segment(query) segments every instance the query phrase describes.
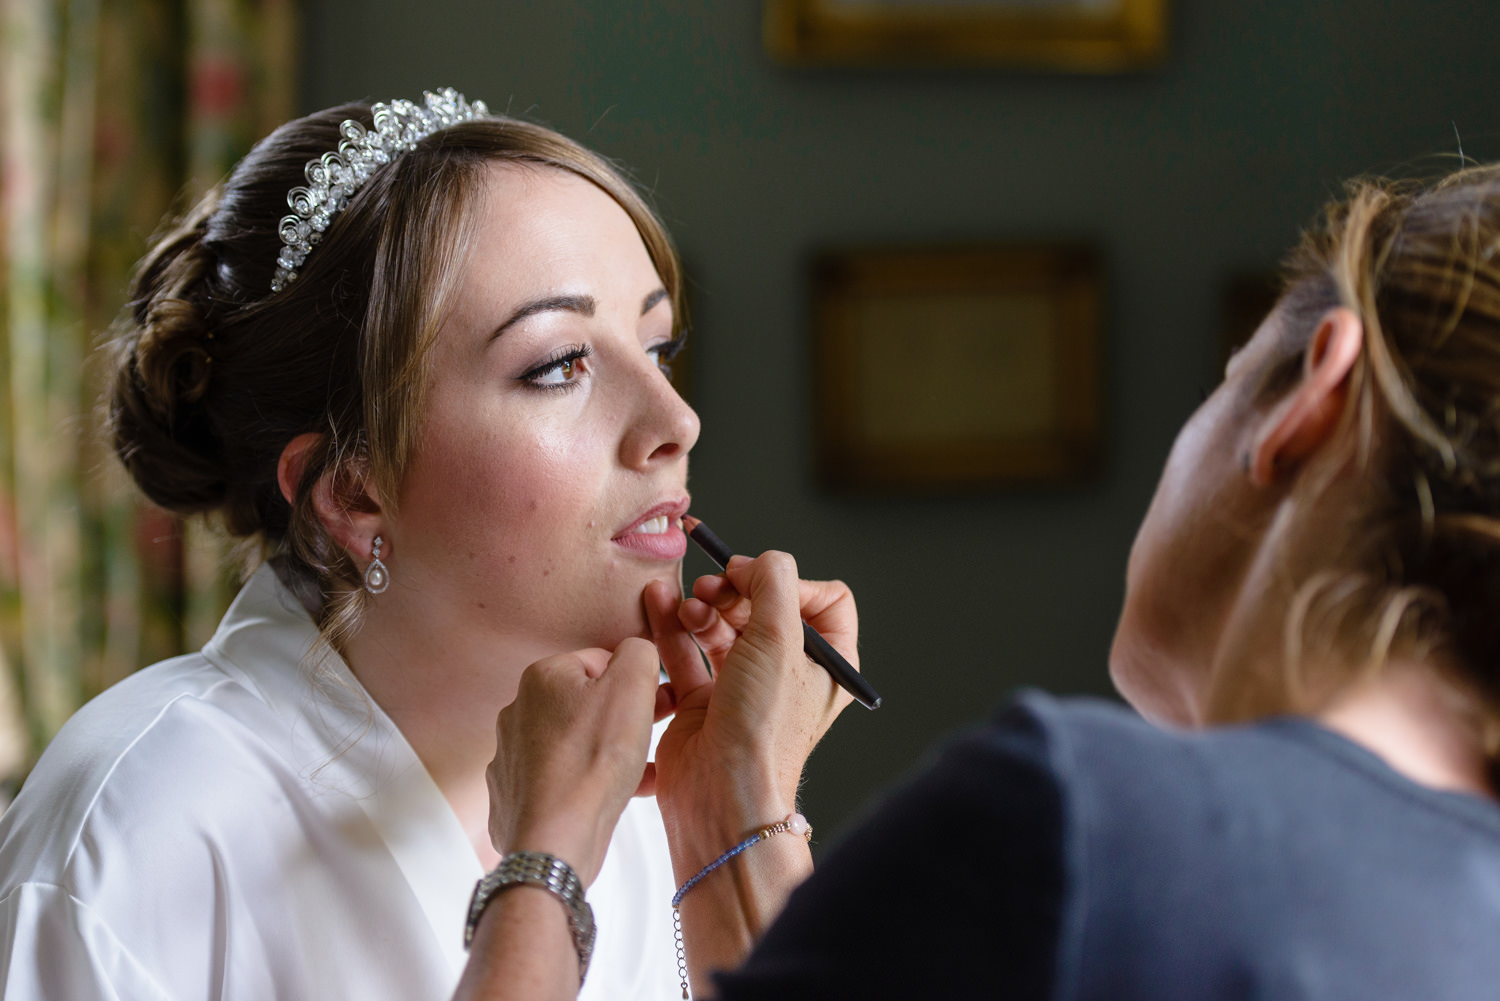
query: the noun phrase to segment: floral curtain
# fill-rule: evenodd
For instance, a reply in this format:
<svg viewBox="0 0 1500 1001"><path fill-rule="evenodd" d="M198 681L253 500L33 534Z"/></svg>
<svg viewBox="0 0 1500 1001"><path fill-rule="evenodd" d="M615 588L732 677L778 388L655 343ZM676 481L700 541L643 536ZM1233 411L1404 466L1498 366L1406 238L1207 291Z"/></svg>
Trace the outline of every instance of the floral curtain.
<svg viewBox="0 0 1500 1001"><path fill-rule="evenodd" d="M130 269L166 213L184 208L295 106L295 0L0 0L0 398L0 808L52 734L83 701L141 665L202 644L233 588L224 548L203 525L186 525L137 498L100 436L95 414L103 373L96 348L123 303Z"/></svg>

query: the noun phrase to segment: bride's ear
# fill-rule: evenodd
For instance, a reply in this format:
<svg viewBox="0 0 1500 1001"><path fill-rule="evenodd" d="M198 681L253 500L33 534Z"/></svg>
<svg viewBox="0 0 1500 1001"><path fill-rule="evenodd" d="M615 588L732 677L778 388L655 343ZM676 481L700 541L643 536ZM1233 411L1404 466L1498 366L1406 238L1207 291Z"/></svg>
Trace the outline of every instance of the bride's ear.
<svg viewBox="0 0 1500 1001"><path fill-rule="evenodd" d="M313 509L320 522L333 540L362 563L369 553L372 539L384 531L384 514L364 460L356 460L323 472L312 486L311 499ZM324 442L324 436L317 433L305 433L296 437L284 448L278 463L278 486L287 503L293 503L311 453Z"/></svg>
<svg viewBox="0 0 1500 1001"><path fill-rule="evenodd" d="M1318 449L1332 435L1340 419L1349 393L1350 375L1363 349L1364 331L1360 318L1347 307L1333 307L1321 317L1306 350L1302 379L1261 421L1251 449L1250 476L1255 485L1268 487Z"/></svg>

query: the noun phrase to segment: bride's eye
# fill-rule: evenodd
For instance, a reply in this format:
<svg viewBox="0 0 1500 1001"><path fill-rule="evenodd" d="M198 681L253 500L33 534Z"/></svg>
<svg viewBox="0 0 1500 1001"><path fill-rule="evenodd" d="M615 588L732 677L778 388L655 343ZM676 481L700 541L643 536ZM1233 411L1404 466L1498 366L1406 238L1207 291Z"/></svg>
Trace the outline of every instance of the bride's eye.
<svg viewBox="0 0 1500 1001"><path fill-rule="evenodd" d="M520 381L538 388L549 389L569 389L581 377L586 367L581 363L592 355L592 349L585 344L562 348L558 353L520 375Z"/></svg>
<svg viewBox="0 0 1500 1001"><path fill-rule="evenodd" d="M647 353L654 356L658 366L670 379L671 373L671 362L684 346L686 338L685 330L670 340L653 345L647 349Z"/></svg>

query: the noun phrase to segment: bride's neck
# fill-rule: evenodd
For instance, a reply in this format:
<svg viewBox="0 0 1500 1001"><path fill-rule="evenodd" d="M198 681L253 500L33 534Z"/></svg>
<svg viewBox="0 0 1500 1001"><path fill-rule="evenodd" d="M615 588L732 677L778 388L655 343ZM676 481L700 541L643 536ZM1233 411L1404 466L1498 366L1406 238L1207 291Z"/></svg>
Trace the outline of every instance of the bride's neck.
<svg viewBox="0 0 1500 1001"><path fill-rule="evenodd" d="M441 629L419 629L389 620L367 620L357 634L344 644L343 654L352 672L373 699L400 730L455 813L486 870L498 861L488 838L488 794L484 772L495 753L495 723L498 712L514 700L520 677L528 665L554 651L521 641L488 643L483 651L475 649L470 637L447 634Z"/></svg>

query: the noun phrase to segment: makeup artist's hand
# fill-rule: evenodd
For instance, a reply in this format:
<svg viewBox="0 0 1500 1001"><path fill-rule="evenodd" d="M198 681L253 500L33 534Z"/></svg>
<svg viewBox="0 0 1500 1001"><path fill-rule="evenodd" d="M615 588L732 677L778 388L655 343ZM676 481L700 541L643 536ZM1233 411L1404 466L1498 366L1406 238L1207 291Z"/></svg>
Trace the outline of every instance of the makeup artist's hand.
<svg viewBox="0 0 1500 1001"><path fill-rule="evenodd" d="M531 665L522 676L515 701L500 713L496 724L497 754L485 772L490 795L489 831L494 848L502 853L530 849L554 854L570 864L586 886L596 878L617 821L631 796L643 785L657 693L658 658L656 649L644 639L630 638L612 653L593 648L550 657Z"/></svg>
<svg viewBox="0 0 1500 1001"><path fill-rule="evenodd" d="M751 832L783 820L795 809L797 787L806 757L850 697L804 655L801 620L805 617L855 665L857 625L853 596L843 584L799 581L792 557L773 551L753 560L735 557L724 574L697 580L693 597L679 604L673 588L659 583L648 586L644 598L651 631L669 677L664 703L675 704L676 716L659 741L656 754L657 794L679 885ZM804 839L785 833L759 843L695 885L682 901L681 919L690 979L696 990L708 992L710 971L735 967L813 867L810 851Z"/></svg>
<svg viewBox="0 0 1500 1001"><path fill-rule="evenodd" d="M726 827L714 836L731 838L725 848L754 828L782 819L795 808L796 791L807 756L851 698L803 653L802 620L810 622L856 667L857 616L852 592L841 582L799 581L795 561L785 553L769 552L754 560L736 556L725 573L701 578L694 583L693 596L679 605L667 585L652 584L644 594L649 624L666 670L676 717L659 742L656 758L657 795L671 834L674 822L698 823L707 808ZM699 654L700 646L713 670L712 677Z"/></svg>

